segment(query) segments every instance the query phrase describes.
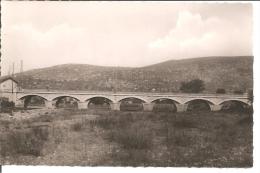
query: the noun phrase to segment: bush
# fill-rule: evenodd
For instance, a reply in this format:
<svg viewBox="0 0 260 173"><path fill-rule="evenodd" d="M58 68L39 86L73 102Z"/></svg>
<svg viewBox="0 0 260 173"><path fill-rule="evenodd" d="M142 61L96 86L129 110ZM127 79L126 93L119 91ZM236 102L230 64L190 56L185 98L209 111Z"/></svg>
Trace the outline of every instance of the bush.
<svg viewBox="0 0 260 173"><path fill-rule="evenodd" d="M44 113L46 114L41 114L38 116L36 116L30 119L25 120L25 121L32 122L53 122L55 117L53 115L49 114Z"/></svg>
<svg viewBox="0 0 260 173"><path fill-rule="evenodd" d="M186 147L192 145L196 142L196 138L194 137L188 136L184 134L178 134L171 140L173 140L175 145L180 146ZM172 144L171 142L168 143Z"/></svg>
<svg viewBox="0 0 260 173"><path fill-rule="evenodd" d="M97 126L105 129L109 129L115 127L116 123L117 125L116 119L113 119L115 118L104 116L106 117L103 117L99 119L94 120L90 120L90 122L89 122L91 127Z"/></svg>
<svg viewBox="0 0 260 173"><path fill-rule="evenodd" d="M121 103L120 108L121 111L142 111L143 110L143 106L142 103L134 103L130 104L126 103Z"/></svg>
<svg viewBox="0 0 260 173"><path fill-rule="evenodd" d="M57 145L64 141L65 136L67 135L66 130L64 130L64 127L55 127L54 129L53 127L52 137L54 137L54 141L56 145Z"/></svg>
<svg viewBox="0 0 260 173"><path fill-rule="evenodd" d="M148 129L144 123L136 123L132 125L131 126L131 127L120 130L117 129L112 131L112 138L117 142L123 146L123 148L128 149L147 149L151 148L152 144L152 134L149 128Z"/></svg>
<svg viewBox="0 0 260 173"><path fill-rule="evenodd" d="M216 91L217 94L225 94L226 93L225 89L221 88L218 88Z"/></svg>
<svg viewBox="0 0 260 173"><path fill-rule="evenodd" d="M242 94L245 93L241 90L236 90L232 93L237 94Z"/></svg>
<svg viewBox="0 0 260 173"><path fill-rule="evenodd" d="M251 124L252 126L253 122L253 116L249 115L250 116L247 116L241 119L236 123L239 125L250 125Z"/></svg>
<svg viewBox="0 0 260 173"><path fill-rule="evenodd" d="M181 119L173 122L173 126L177 128L195 128L196 126L197 125L193 122L185 119Z"/></svg>
<svg viewBox="0 0 260 173"><path fill-rule="evenodd" d="M128 149L117 153L116 151L112 152L111 156L112 160L117 161L121 164L115 166L140 166L151 166L152 158L146 150L138 149Z"/></svg>
<svg viewBox="0 0 260 173"><path fill-rule="evenodd" d="M175 106L172 104L155 104L153 108L153 111L156 112L176 112L177 111Z"/></svg>
<svg viewBox="0 0 260 173"><path fill-rule="evenodd" d="M11 111L14 107L15 106L14 102L10 101L7 100L9 99L4 98L0 98L0 104L1 102L0 109L1 107L1 112L11 112Z"/></svg>
<svg viewBox="0 0 260 173"><path fill-rule="evenodd" d="M42 128L34 127L34 128L19 130L15 130L6 135L6 143L3 143L1 153L3 155L11 155L18 154L27 155L40 156L42 153L43 146L45 142L48 138L49 134L48 128Z"/></svg>
<svg viewBox="0 0 260 173"><path fill-rule="evenodd" d="M237 140L236 140L238 133L237 134L237 129L234 128L233 125L225 125L217 131L216 136L215 142L220 146L223 148L227 148L232 147L234 146Z"/></svg>
<svg viewBox="0 0 260 173"><path fill-rule="evenodd" d="M82 128L83 124L79 122L76 123L72 125L72 130L76 131L80 131L84 128Z"/></svg>
<svg viewBox="0 0 260 173"><path fill-rule="evenodd" d="M91 127L97 126L106 129L123 128L124 128L129 125L130 122L133 122L134 119L132 114L128 112L127 114L122 114L118 116L119 115L105 115L101 117L94 120L90 120L89 122Z"/></svg>
<svg viewBox="0 0 260 173"><path fill-rule="evenodd" d="M106 138L110 141L114 141L118 143L124 147L122 148L129 149L147 149L151 147L152 139L152 134L150 129L148 125L146 125L150 122L145 122L141 120L139 121L134 121L134 117L131 113L127 113L119 116L106 116L99 118L100 119L90 121L90 124L93 128L93 126L97 126L106 129L108 129L108 138Z"/></svg>
<svg viewBox="0 0 260 173"><path fill-rule="evenodd" d="M180 90L185 93L197 93L202 92L205 88L205 86L204 81L203 81L199 79L196 79L192 80L188 82L182 82L181 85Z"/></svg>

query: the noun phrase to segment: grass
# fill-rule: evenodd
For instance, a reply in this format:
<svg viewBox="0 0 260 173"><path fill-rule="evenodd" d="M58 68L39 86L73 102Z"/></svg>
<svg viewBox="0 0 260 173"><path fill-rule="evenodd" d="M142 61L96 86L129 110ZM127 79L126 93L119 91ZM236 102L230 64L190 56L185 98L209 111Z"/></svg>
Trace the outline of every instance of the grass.
<svg viewBox="0 0 260 173"><path fill-rule="evenodd" d="M111 131L111 139L109 140L113 140L120 144L124 149L148 149L152 147L152 134L146 122L137 122L139 123L135 123L126 128L116 128Z"/></svg>
<svg viewBox="0 0 260 173"><path fill-rule="evenodd" d="M120 147L120 152L114 153L111 156L118 165L125 166L190 166L203 167L207 166L214 167L252 167L252 118L247 114L236 114L219 112L179 113L144 113L123 113L114 116L102 115L99 119L95 120L94 126L106 129L104 139L109 141L118 143ZM239 156L235 153L240 153Z"/></svg>
<svg viewBox="0 0 260 173"><path fill-rule="evenodd" d="M134 118L131 113L121 115L117 116L102 116L101 118L91 121L90 122L90 123L92 127L97 126L105 129L108 130L108 136L105 138L111 141L115 141L119 143L123 148L128 149L145 149L150 147L151 143L152 136L149 127L149 122L147 121L141 121L134 123L130 123L134 121Z"/></svg>
<svg viewBox="0 0 260 173"><path fill-rule="evenodd" d="M42 153L43 146L46 141L47 141L49 136L49 132L48 129L44 128L28 128L30 129L17 130L13 130L6 135L6 141L1 144L1 154L2 156L11 155L15 155L19 154L26 155L40 156Z"/></svg>
<svg viewBox="0 0 260 173"><path fill-rule="evenodd" d="M6 132L1 134L1 158L21 156L23 160L25 156L29 156L33 158L38 156L45 157L45 150L49 148L52 153L59 145L66 146L81 143L87 145L91 144L90 136L86 136L86 141L82 140L85 135L89 135L93 138L100 138L111 148L111 152L106 153L104 152L97 165L118 166L176 166L189 167L193 166L200 167L251 167L253 162L252 154L253 150L253 131L252 133L253 120L251 115L247 113L207 112L186 112L182 113L152 112L127 112L95 110L68 110L70 109L57 112L45 113L27 120L22 120L19 122L13 122L2 120L0 122L5 128ZM92 115L100 115L93 119L83 119L79 117L87 114ZM52 128L36 127L31 126L37 124L47 123ZM78 165L77 154L73 154L76 156L70 158L73 165ZM99 152L103 152L103 145L93 143ZM77 152L84 155L85 150L78 149L77 151L67 151L72 153ZM69 141L67 136L78 136L75 140ZM29 128L21 128L25 123ZM20 128L13 128L14 125Z"/></svg>
<svg viewBox="0 0 260 173"><path fill-rule="evenodd" d="M196 126L195 122L194 121L190 121L189 119L180 118L182 119L177 119L176 121L172 121L172 125L177 128L195 128Z"/></svg>

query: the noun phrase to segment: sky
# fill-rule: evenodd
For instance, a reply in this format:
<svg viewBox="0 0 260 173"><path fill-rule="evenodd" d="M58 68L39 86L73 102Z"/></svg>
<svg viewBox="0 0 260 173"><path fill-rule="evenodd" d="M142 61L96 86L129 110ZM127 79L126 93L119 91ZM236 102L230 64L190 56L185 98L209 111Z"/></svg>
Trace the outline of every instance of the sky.
<svg viewBox="0 0 260 173"><path fill-rule="evenodd" d="M42 2L32 1L23 2L1 1L2 9L1 23L2 23L1 33L2 73L4 75L10 71L13 62L15 62L15 71L20 72L20 61L23 60L23 69L26 70L70 63L112 66L140 67L165 61L207 56L233 56L252 55L252 25L253 21L252 14L252 5L249 3L201 3L169 2L60 2L44 1Z"/></svg>

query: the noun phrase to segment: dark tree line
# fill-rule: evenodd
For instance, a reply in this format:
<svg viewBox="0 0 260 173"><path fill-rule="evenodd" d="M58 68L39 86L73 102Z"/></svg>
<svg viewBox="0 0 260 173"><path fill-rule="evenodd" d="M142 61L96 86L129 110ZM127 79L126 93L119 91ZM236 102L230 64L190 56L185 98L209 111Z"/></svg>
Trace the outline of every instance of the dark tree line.
<svg viewBox="0 0 260 173"><path fill-rule="evenodd" d="M195 79L193 80L192 80L188 82L182 82L180 87L180 91L184 92L185 93L198 93L202 92L205 88L205 84L204 81L203 81L199 79Z"/></svg>

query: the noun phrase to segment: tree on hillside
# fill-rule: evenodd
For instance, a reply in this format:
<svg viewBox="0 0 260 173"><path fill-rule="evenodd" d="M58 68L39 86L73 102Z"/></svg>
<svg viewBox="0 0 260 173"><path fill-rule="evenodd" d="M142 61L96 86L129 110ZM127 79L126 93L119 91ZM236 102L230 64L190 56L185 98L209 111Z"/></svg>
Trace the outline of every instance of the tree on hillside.
<svg viewBox="0 0 260 173"><path fill-rule="evenodd" d="M205 88L205 86L204 81L203 81L199 79L196 79L192 80L188 82L182 82L180 88L181 91L185 93L197 93L202 92Z"/></svg>
<svg viewBox="0 0 260 173"><path fill-rule="evenodd" d="M226 93L225 89L221 88L218 88L216 91L217 94L225 94Z"/></svg>
<svg viewBox="0 0 260 173"><path fill-rule="evenodd" d="M237 94L242 94L245 93L241 90L236 90L232 93Z"/></svg>

